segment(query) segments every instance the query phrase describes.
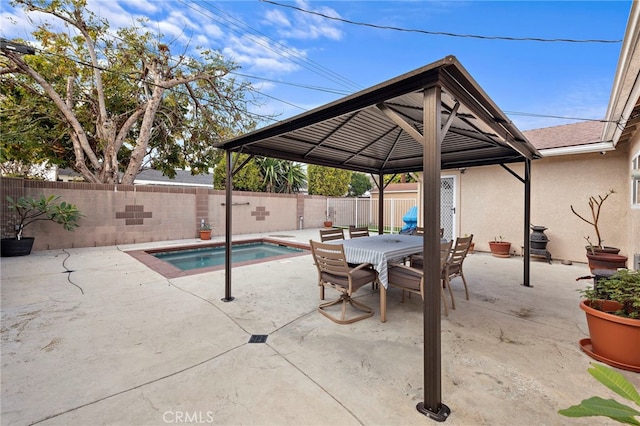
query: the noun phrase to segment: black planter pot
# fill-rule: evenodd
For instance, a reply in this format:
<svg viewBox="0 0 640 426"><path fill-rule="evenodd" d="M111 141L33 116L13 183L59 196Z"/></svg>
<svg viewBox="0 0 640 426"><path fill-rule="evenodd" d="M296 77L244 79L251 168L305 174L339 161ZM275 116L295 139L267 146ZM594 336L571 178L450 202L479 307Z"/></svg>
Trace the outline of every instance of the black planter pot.
<svg viewBox="0 0 640 426"><path fill-rule="evenodd" d="M1 239L1 257L9 257L29 255L31 253L34 241L34 237L24 237L19 240L15 238L5 238Z"/></svg>

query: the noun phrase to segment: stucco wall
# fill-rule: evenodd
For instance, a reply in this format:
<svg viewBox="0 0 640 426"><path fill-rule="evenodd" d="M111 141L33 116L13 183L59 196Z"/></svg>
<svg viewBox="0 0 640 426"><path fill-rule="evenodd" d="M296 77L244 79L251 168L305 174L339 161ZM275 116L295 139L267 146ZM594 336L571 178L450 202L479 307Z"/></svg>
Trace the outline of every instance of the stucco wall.
<svg viewBox="0 0 640 426"><path fill-rule="evenodd" d="M35 222L26 228L24 236L35 236L34 250L87 247L182 239L197 238L199 225L203 219L211 224L214 236L223 236L225 231L225 192L191 187L157 186L98 185L94 184L34 181L20 179L0 178L2 193L2 214L0 224L3 238L14 236L9 223L13 213L6 208L5 195L15 198L25 195L38 196L60 195L63 201L76 205L84 215L79 221L80 227L72 232L65 231L60 225L47 221ZM314 196L242 192L238 191L233 193L232 222L233 234L286 231L300 228L299 216L304 216L304 228L321 228L325 217L326 197Z"/></svg>
<svg viewBox="0 0 640 426"><path fill-rule="evenodd" d="M603 205L600 218L600 229L605 244L622 248L621 254L629 255L631 249L627 246L629 203L627 153L623 146L621 149L602 154L582 154L543 158L532 163L531 205L531 224L547 226L546 234L550 240L548 247L554 259L565 259L582 262L586 261L584 247L586 243L585 236L589 236L592 242L597 242L593 227L583 222L570 211L571 204L578 212L590 217L588 198L592 195L605 194L610 189L617 190ZM461 234L473 232L477 250L488 251L488 241L500 235L512 243L512 251L519 253L524 240L523 221L524 195L524 185L498 165L468 169L460 176L461 222ZM522 175L523 165L511 165L511 169Z"/></svg>
<svg viewBox="0 0 640 426"><path fill-rule="evenodd" d="M627 226L628 226L629 231L626 244L626 251L629 255L630 262L633 262L633 254L640 254L640 205L633 206L631 205L632 195L631 196L632 186L629 178L627 178L629 185L627 193L629 201L629 213ZM628 176L630 176L633 157L640 154L640 132L636 132L634 138L630 141L628 151L629 155L627 163Z"/></svg>

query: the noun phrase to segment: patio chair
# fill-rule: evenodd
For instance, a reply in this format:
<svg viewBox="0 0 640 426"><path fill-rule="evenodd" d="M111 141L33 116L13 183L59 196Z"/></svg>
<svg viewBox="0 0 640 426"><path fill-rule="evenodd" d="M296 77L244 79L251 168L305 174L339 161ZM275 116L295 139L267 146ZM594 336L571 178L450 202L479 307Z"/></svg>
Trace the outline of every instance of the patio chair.
<svg viewBox="0 0 640 426"><path fill-rule="evenodd" d="M378 274L370 263L363 263L355 267L351 267L347 264L343 244L327 244L310 240L311 251L318 271L318 283L321 288L328 287L335 289L341 293L339 298L333 301L325 303L319 305L318 310L322 315L339 324L349 324L373 316L373 309L353 299L353 294L359 289L369 283L378 282ZM327 308L335 305L341 305L341 316L337 317L328 312ZM347 309L349 305L362 313L358 315L347 318Z"/></svg>
<svg viewBox="0 0 640 426"><path fill-rule="evenodd" d="M349 227L349 234L350 238L367 237L369 236L369 231L368 227L356 227L352 225L352 226Z"/></svg>
<svg viewBox="0 0 640 426"><path fill-rule="evenodd" d="M402 289L402 296L401 303L404 303L404 299L405 291L409 293L409 297L413 293L419 294L424 302L424 276L423 269L395 263L389 265L388 276L388 286ZM440 270L443 271L446 265L452 243L453 242L441 243L440 260ZM444 307L445 316L448 316L448 308L444 292L444 288L448 286L446 282L446 275L441 274L441 280L437 283L440 287L441 296ZM386 305L384 305L381 314L381 321L386 322ZM442 285L439 284L442 280ZM453 295L451 295L453 302ZM450 286L449 291L451 292Z"/></svg>
<svg viewBox="0 0 640 426"><path fill-rule="evenodd" d="M457 237L456 242L451 251L449 258L445 267L445 272L444 272L450 284L452 278L461 277L464 285L466 300L469 300L467 284L463 271L463 263L469 250L473 238L473 234L463 237Z"/></svg>
<svg viewBox="0 0 640 426"><path fill-rule="evenodd" d="M422 227L416 227L416 228L413 235L417 235L421 236L424 235L424 228ZM441 239L444 238L444 228L440 228L440 237Z"/></svg>
<svg viewBox="0 0 640 426"><path fill-rule="evenodd" d="M345 240L344 231L342 228L332 228L328 229L319 229L321 242L329 241L334 240Z"/></svg>

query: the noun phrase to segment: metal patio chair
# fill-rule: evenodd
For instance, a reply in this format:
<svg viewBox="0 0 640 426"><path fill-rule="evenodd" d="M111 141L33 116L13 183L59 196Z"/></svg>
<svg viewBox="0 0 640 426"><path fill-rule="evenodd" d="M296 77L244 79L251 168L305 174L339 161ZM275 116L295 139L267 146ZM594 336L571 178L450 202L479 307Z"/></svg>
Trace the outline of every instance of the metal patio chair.
<svg viewBox="0 0 640 426"><path fill-rule="evenodd" d="M378 274L370 263L363 263L355 267L351 267L347 264L343 244L327 244L310 240L310 245L312 253L318 272L318 284L323 289L327 287L333 288L341 293L339 298L333 301L325 303L319 305L318 310L322 315L339 324L349 324L373 316L373 309L353 299L353 294L359 289L369 283L378 282ZM340 318L333 315L326 309L335 305L341 305L341 313ZM347 309L350 306L363 313L348 318Z"/></svg>
<svg viewBox="0 0 640 426"><path fill-rule="evenodd" d="M404 299L405 291L409 293L409 297L412 293L419 294L424 301L424 276L423 269L401 264L390 264L388 275L388 286L402 289L402 297L401 302L404 303ZM449 313L444 290L448 286L451 293L451 290L446 281L446 275L442 274L436 285L440 285L440 291L442 300L444 307L445 317ZM440 258L440 270L444 271L452 243L453 242L441 243ZM381 313L381 321L386 322L386 304ZM453 295L451 295L453 302Z"/></svg>

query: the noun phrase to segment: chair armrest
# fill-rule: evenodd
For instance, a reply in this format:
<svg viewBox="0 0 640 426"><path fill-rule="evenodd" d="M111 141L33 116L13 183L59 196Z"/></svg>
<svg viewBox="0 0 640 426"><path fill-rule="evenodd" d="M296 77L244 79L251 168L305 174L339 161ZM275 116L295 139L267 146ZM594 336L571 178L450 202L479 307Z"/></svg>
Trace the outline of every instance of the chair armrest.
<svg viewBox="0 0 640 426"><path fill-rule="evenodd" d="M389 268L390 267L395 267L404 269L419 276L423 276L423 271L419 269L415 268L399 263L388 263Z"/></svg>
<svg viewBox="0 0 640 426"><path fill-rule="evenodd" d="M373 268L373 265L370 263L361 263L355 267L351 268L351 271L360 270L360 269L369 268Z"/></svg>

